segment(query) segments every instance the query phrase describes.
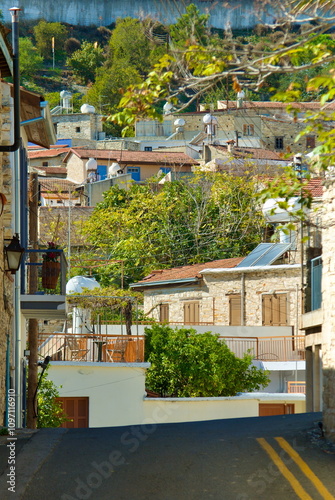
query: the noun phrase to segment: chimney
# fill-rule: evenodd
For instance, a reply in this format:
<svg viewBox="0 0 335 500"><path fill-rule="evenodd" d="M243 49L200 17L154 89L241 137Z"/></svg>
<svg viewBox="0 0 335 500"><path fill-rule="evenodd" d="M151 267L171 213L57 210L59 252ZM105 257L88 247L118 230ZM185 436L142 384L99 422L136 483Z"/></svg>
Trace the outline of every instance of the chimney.
<svg viewBox="0 0 335 500"><path fill-rule="evenodd" d="M232 140L227 141L227 149L228 153L233 154L233 153L235 149L235 142L232 138Z"/></svg>

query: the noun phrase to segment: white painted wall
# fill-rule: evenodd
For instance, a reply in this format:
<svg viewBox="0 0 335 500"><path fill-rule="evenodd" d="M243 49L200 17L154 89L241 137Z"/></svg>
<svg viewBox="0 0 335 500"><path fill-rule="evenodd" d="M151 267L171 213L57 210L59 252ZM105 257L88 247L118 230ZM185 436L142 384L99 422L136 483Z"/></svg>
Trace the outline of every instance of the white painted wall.
<svg viewBox="0 0 335 500"><path fill-rule="evenodd" d="M305 396L298 394L277 394L249 393L234 397L210 398L146 398L145 387L145 373L149 363L120 364L63 362L51 362L49 370L49 377L59 388L60 397L89 397L89 427L104 427L145 424L150 423L170 423L192 421L197 421L258 416L259 403L295 403L295 413L301 413L305 411Z"/></svg>

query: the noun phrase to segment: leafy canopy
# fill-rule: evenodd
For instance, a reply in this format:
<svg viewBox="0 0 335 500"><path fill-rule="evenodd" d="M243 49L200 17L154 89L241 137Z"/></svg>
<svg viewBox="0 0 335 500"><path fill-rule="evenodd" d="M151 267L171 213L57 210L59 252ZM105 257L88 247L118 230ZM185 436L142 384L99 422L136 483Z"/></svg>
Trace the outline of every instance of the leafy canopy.
<svg viewBox="0 0 335 500"><path fill-rule="evenodd" d="M224 341L220 340L218 335L213 335L210 331L199 335L195 330L186 328L174 329L168 326L154 325L145 329L145 359L152 364L147 373L146 384L148 388L158 393L164 397L207 397L234 396L238 393L257 390L269 384L268 374L252 365L252 355L246 354L241 358L237 358L229 349Z"/></svg>
<svg viewBox="0 0 335 500"><path fill-rule="evenodd" d="M96 44L98 43L92 43L84 41L80 49L75 51L67 60L67 64L73 71L76 78L86 84L90 81L93 82L95 79L96 71L102 64L104 60L103 49Z"/></svg>
<svg viewBox="0 0 335 500"><path fill-rule="evenodd" d="M104 201L98 205L84 227L84 232L88 239L112 259L120 259L124 261L124 271L125 283L137 281L154 269L172 267L230 257L245 255L260 242L263 225L263 217L258 209L255 197L256 185L254 181L245 177L237 177L222 173L206 173L200 172L188 181L165 182L158 190L157 183L148 182L144 185L133 184L128 190L115 186L104 194Z"/></svg>

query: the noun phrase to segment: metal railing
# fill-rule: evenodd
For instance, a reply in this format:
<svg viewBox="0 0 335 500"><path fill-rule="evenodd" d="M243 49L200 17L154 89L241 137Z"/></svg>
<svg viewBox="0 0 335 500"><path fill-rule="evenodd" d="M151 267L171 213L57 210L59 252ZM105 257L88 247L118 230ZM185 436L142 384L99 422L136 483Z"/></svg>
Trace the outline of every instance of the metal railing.
<svg viewBox="0 0 335 500"><path fill-rule="evenodd" d="M59 249L35 250L29 249L24 252L21 276L21 294L26 295L30 294L33 295L52 294L65 295L66 291L66 282L67 264L63 249Z"/></svg>
<svg viewBox="0 0 335 500"><path fill-rule="evenodd" d="M126 362L124 363L144 362L145 335L121 335L77 334L58 332L40 339L39 354L42 357L50 356L53 361L103 362L111 363ZM254 359L265 361L297 361L305 359L304 336L291 336L289 337L270 337L262 338L250 337L246 338L228 337L219 337L221 341L225 341L230 350L237 356L242 358L245 353L250 353Z"/></svg>

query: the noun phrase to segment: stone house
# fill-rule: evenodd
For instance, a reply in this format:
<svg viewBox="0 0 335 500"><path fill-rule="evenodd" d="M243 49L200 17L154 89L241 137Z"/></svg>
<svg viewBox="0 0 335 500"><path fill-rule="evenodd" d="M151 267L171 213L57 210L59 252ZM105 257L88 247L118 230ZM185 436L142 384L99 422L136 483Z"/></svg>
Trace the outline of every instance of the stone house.
<svg viewBox="0 0 335 500"><path fill-rule="evenodd" d="M261 148L277 152L283 156L288 153L308 153L316 146L316 139L314 135L309 135L302 137L295 143L295 138L305 127L303 120L304 114L320 109L320 103L314 102L292 103L293 107L297 108L297 119L286 111L287 104L278 102L250 101L245 100L238 104L234 101L218 101L217 109L203 109L199 111L179 114L173 113L165 116L162 123L146 121L139 121L136 125L136 138L143 140L154 136L157 140L168 139L178 139L184 143L225 145L228 140L235 140L238 147ZM212 118L211 123L203 123L206 115ZM181 117L184 123L181 128L176 122ZM330 103L329 113L335 109L334 103Z"/></svg>
<svg viewBox="0 0 335 500"><path fill-rule="evenodd" d="M87 182L88 175L93 174L92 180L104 180L109 174L109 170L112 166L116 168L113 175L124 174L130 174L133 181L138 182L142 182L160 172L167 173L171 171L184 172L191 172L191 167L198 163L198 162L187 155L183 153L148 151L132 151L89 149L71 148L63 160L67 168L67 178L70 180L79 184ZM89 159L93 159L97 162L92 173L88 164Z"/></svg>
<svg viewBox="0 0 335 500"><path fill-rule="evenodd" d="M310 258L308 262L310 279L309 287L311 296L302 318L302 329L306 335L305 341L306 351L306 374L307 382L306 411L323 411L323 422L326 434L330 439L335 440L335 348L334 291L335 284L334 277L334 235L335 213L335 189L334 181L331 176L325 183L322 201L321 219L322 223L322 246L320 241L317 247L309 246Z"/></svg>
<svg viewBox="0 0 335 500"><path fill-rule="evenodd" d="M131 285L131 289L143 291L144 297L144 313L158 320L180 325L189 324L239 326L291 326L293 331L297 334L299 307L301 296L300 285L301 265L289 263L290 244L282 244L262 243L245 258L234 258L155 271L142 280Z"/></svg>
<svg viewBox="0 0 335 500"><path fill-rule="evenodd" d="M39 175L44 175L48 177L66 178L67 173L66 169L63 164L63 160L70 148L54 146L49 149L42 148L38 148L30 146L28 149L28 157L29 167L35 169L39 170Z"/></svg>

